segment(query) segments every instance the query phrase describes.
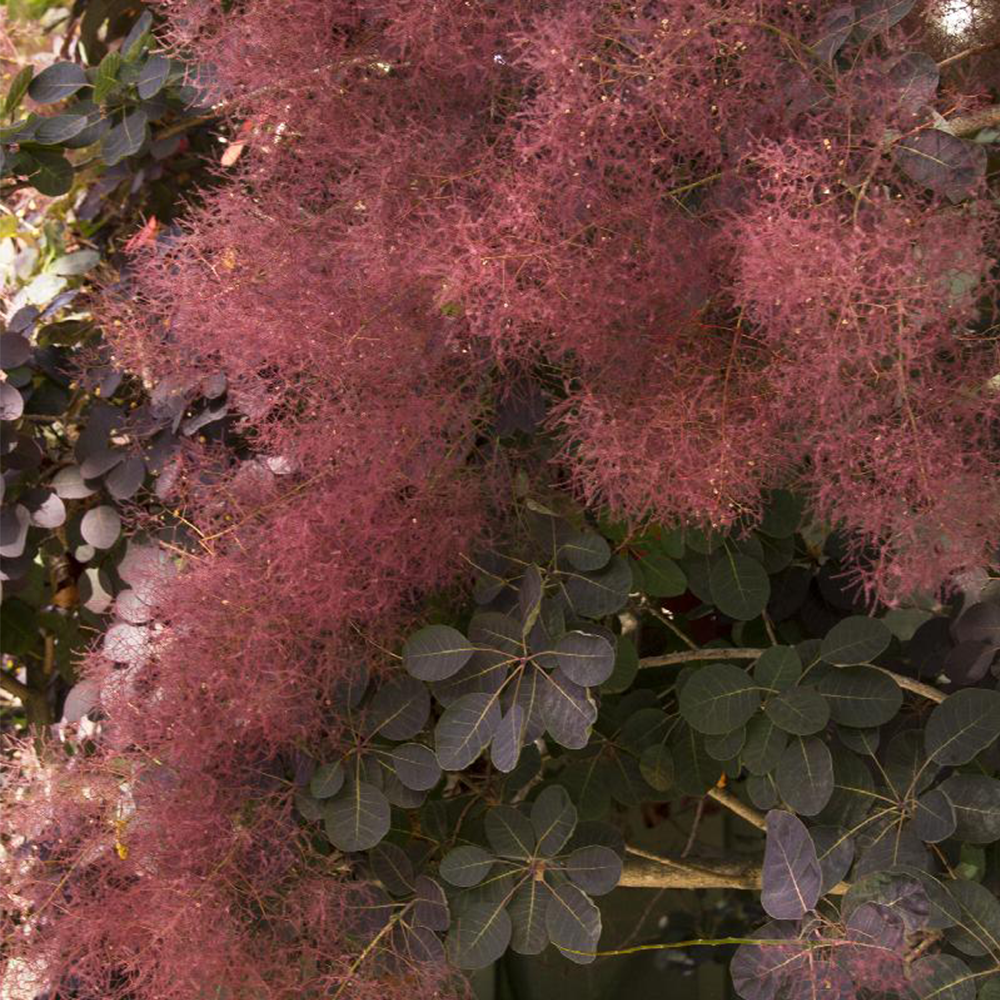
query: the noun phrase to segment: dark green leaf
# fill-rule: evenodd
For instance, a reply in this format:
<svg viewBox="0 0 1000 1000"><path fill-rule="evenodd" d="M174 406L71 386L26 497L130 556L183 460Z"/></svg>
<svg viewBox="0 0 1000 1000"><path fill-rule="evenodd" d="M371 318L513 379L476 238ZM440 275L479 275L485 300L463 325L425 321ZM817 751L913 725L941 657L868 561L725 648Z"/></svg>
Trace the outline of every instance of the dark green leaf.
<svg viewBox="0 0 1000 1000"><path fill-rule="evenodd" d="M779 796L773 778L769 773L764 775L750 775L746 780L746 790L752 804L761 810L765 811L779 805Z"/></svg>
<svg viewBox="0 0 1000 1000"><path fill-rule="evenodd" d="M955 811L949 799L940 789L931 789L917 799L913 820L915 834L924 842L935 843L945 840L955 832L956 822Z"/></svg>
<svg viewBox="0 0 1000 1000"><path fill-rule="evenodd" d="M833 793L827 805L816 819L819 823L844 826L849 829L860 823L867 816L876 800L874 782L867 766L857 755L846 749L840 749L833 757L834 782Z"/></svg>
<svg viewBox="0 0 1000 1000"><path fill-rule="evenodd" d="M582 572L591 572L599 570L606 566L611 557L611 551L605 539L593 531L572 532L559 542L558 556L564 556L572 567Z"/></svg>
<svg viewBox="0 0 1000 1000"><path fill-rule="evenodd" d="M983 775L954 773L938 786L951 802L955 810L956 826L955 837L973 844L985 844L1000 839L1000 780Z"/></svg>
<svg viewBox="0 0 1000 1000"><path fill-rule="evenodd" d="M57 62L43 70L31 81L27 89L30 97L37 102L43 104L64 100L82 88L89 85L84 68L78 64L67 62Z"/></svg>
<svg viewBox="0 0 1000 1000"><path fill-rule="evenodd" d="M563 863L562 869L574 883L591 895L601 895L609 892L617 886L622 874L622 862L618 855L608 847L595 845L580 848L572 852Z"/></svg>
<svg viewBox="0 0 1000 1000"><path fill-rule="evenodd" d="M768 773L776 766L787 745L788 738L785 732L776 726L772 720L763 714L750 720L746 728L746 737L741 753L742 761L752 775L760 776Z"/></svg>
<svg viewBox="0 0 1000 1000"><path fill-rule="evenodd" d="M994 893L976 882L957 879L949 882L946 887L959 905L961 913L958 922L945 932L950 943L965 954L973 956L991 955L1000 959L1000 903Z"/></svg>
<svg viewBox="0 0 1000 1000"><path fill-rule="evenodd" d="M445 625L430 625L410 636L403 648L403 664L409 673L420 680L429 681L443 680L453 675L469 661L475 651L473 643L455 629Z"/></svg>
<svg viewBox="0 0 1000 1000"><path fill-rule="evenodd" d="M590 737L591 727L597 716L597 708L585 688L571 681L562 673L561 668L549 673L538 671L541 675L540 708L547 730L556 742L568 749L579 749L587 745Z"/></svg>
<svg viewBox="0 0 1000 1000"><path fill-rule="evenodd" d="M35 130L34 141L44 145L59 145L79 134L88 126L89 121L86 115L67 113L42 119Z"/></svg>
<svg viewBox="0 0 1000 1000"><path fill-rule="evenodd" d="M830 671L819 681L817 688L829 703L831 717L839 724L863 728L879 726L889 721L896 716L902 703L902 691L887 675L872 667L854 666Z"/></svg>
<svg viewBox="0 0 1000 1000"><path fill-rule="evenodd" d="M639 763L642 776L649 784L653 788L659 791L666 791L671 787L674 781L675 769L673 755L667 747L662 745L653 745L642 751Z"/></svg>
<svg viewBox="0 0 1000 1000"><path fill-rule="evenodd" d="M30 153L31 164L24 170L32 186L40 193L49 197L58 197L68 192L72 188L73 174L73 167L63 155L54 150L35 148Z"/></svg>
<svg viewBox="0 0 1000 1000"><path fill-rule="evenodd" d="M517 765L525 729L525 719L523 707L515 702L500 719L494 731L491 744L491 761L498 770L505 773L512 772Z"/></svg>
<svg viewBox="0 0 1000 1000"><path fill-rule="evenodd" d="M113 166L122 160L138 152L145 141L148 133L147 116L143 110L135 110L127 115L107 132L101 141L101 156L104 163L109 166Z"/></svg>
<svg viewBox="0 0 1000 1000"><path fill-rule="evenodd" d="M739 755L745 744L747 732L744 725L728 733L711 737L706 737L704 741L705 750L713 759L722 762L731 761Z"/></svg>
<svg viewBox="0 0 1000 1000"><path fill-rule="evenodd" d="M597 907L582 890L567 882L553 888L546 910L545 923L550 940L567 958L579 964L588 964L594 960L601 931L601 916Z"/></svg>
<svg viewBox="0 0 1000 1000"><path fill-rule="evenodd" d="M830 826L815 826L810 828L809 832L814 844L822 875L821 895L825 895L845 878L850 869L854 856L854 841L842 828Z"/></svg>
<svg viewBox="0 0 1000 1000"><path fill-rule="evenodd" d="M502 903L492 902L474 903L458 916L448 936L447 949L450 961L460 969L474 969L485 968L503 955L511 941L512 927L511 920Z"/></svg>
<svg viewBox="0 0 1000 1000"><path fill-rule="evenodd" d="M770 494L759 529L764 534L777 538L790 537L794 535L799 525L804 507L803 500L786 490L774 490Z"/></svg>
<svg viewBox="0 0 1000 1000"><path fill-rule="evenodd" d="M549 940L545 925L545 914L551 898L551 892L544 881L531 878L527 880L515 893L508 908L513 927L510 945L515 952L526 955L535 955L544 950Z"/></svg>
<svg viewBox="0 0 1000 1000"><path fill-rule="evenodd" d="M396 774L404 786L415 791L425 791L435 787L441 776L441 769L434 754L428 747L414 743L408 743L394 748L392 752L392 764Z"/></svg>
<svg viewBox="0 0 1000 1000"><path fill-rule="evenodd" d="M126 60L131 61L138 57L149 38L152 25L152 15L148 10L144 10L126 35L121 46L121 50Z"/></svg>
<svg viewBox="0 0 1000 1000"><path fill-rule="evenodd" d="M391 808L385 796L375 787L365 781L351 781L337 797L327 801L324 810L325 827L327 836L334 847L347 852L363 851L375 846L386 834L390 828Z"/></svg>
<svg viewBox="0 0 1000 1000"><path fill-rule="evenodd" d="M684 686L679 697L679 707L682 716L692 727L705 734L716 735L727 733L745 724L753 715L761 703L759 692L744 670L727 663L713 663L698 668Z"/></svg>
<svg viewBox="0 0 1000 1000"><path fill-rule="evenodd" d="M720 765L705 752L703 737L687 724L681 724L674 729L670 743L675 765L675 781L678 791L687 795L700 796L715 785L720 775Z"/></svg>
<svg viewBox="0 0 1000 1000"><path fill-rule="evenodd" d="M378 689L372 699L366 720L369 733L393 740L408 740L420 733L428 719L430 708L430 698L426 686L407 674L398 674Z"/></svg>
<svg viewBox="0 0 1000 1000"><path fill-rule="evenodd" d="M450 924L450 915L447 900L443 889L437 881L425 875L418 875L414 882L414 922L440 932L447 930Z"/></svg>
<svg viewBox="0 0 1000 1000"><path fill-rule="evenodd" d="M940 953L925 956L916 960L910 967L910 987L918 1000L975 1000L977 980L967 965L960 959L954 956Z"/></svg>
<svg viewBox="0 0 1000 1000"><path fill-rule="evenodd" d="M581 819L597 819L606 815L610 807L611 796L608 779L610 770L609 763L600 756L594 755L586 759L572 761L560 774L560 780L569 791L577 807Z"/></svg>
<svg viewBox="0 0 1000 1000"><path fill-rule="evenodd" d="M369 851L369 862L373 874L390 894L397 896L408 895L414 891L414 871L412 862L405 852L394 844L384 841Z"/></svg>
<svg viewBox="0 0 1000 1000"><path fill-rule="evenodd" d="M830 709L824 697L812 687L793 687L765 701L764 709L769 718L785 732L796 735L810 735L824 729L830 716Z"/></svg>
<svg viewBox="0 0 1000 1000"><path fill-rule="evenodd" d="M816 816L830 800L834 787L834 778L832 758L826 745L817 737L797 737L793 738L779 760L775 770L775 781L783 800L796 812L805 816Z"/></svg>
<svg viewBox="0 0 1000 1000"><path fill-rule="evenodd" d="M155 96L164 87L170 72L170 60L161 54L155 54L150 56L140 71L137 82L137 88L139 96L142 100L148 100Z"/></svg>
<svg viewBox="0 0 1000 1000"><path fill-rule="evenodd" d="M555 648L555 657L564 674L571 680L582 686L596 686L608 678L614 669L615 651L611 644L603 637L580 631L570 631L560 638Z"/></svg>
<svg viewBox="0 0 1000 1000"><path fill-rule="evenodd" d="M559 785L547 785L531 805L531 822L537 838L537 850L542 856L551 857L560 851L572 834L577 822L577 812L565 788Z"/></svg>
<svg viewBox="0 0 1000 1000"><path fill-rule="evenodd" d="M344 769L340 761L320 765L314 774L309 785L310 794L316 799L324 799L332 797L337 794L344 785L345 777Z"/></svg>
<svg viewBox="0 0 1000 1000"><path fill-rule="evenodd" d="M303 790L298 790L295 796L295 806L306 821L313 822L324 817L324 807L323 803L315 799Z"/></svg>
<svg viewBox="0 0 1000 1000"><path fill-rule="evenodd" d="M6 96L3 107L3 116L11 116L21 102L31 83L34 71L32 65L26 65L14 76Z"/></svg>
<svg viewBox="0 0 1000 1000"><path fill-rule="evenodd" d="M462 770L470 765L490 742L501 716L498 696L490 693L473 693L461 697L446 708L435 728L435 745L439 763L446 770Z"/></svg>
<svg viewBox="0 0 1000 1000"><path fill-rule="evenodd" d="M616 554L604 570L587 574L569 571L563 572L561 586L571 609L574 613L583 617L599 618L617 611L626 603L632 583L631 571L626 558Z"/></svg>
<svg viewBox="0 0 1000 1000"><path fill-rule="evenodd" d="M953 766L967 763L1000 736L1000 692L970 688L957 691L950 695L932 711L927 721L924 738L926 754L939 764Z"/></svg>
<svg viewBox="0 0 1000 1000"><path fill-rule="evenodd" d="M852 616L839 621L824 637L821 648L821 658L828 663L839 666L849 666L859 664L870 663L887 649L892 637L892 633L886 624L878 619L861 616Z"/></svg>
<svg viewBox="0 0 1000 1000"><path fill-rule="evenodd" d="M119 52L109 52L101 61L98 67L92 100L96 103L103 103L117 86L119 74L123 61Z"/></svg>
<svg viewBox="0 0 1000 1000"><path fill-rule="evenodd" d="M617 636L616 641L616 654L614 668L611 675L601 684L601 693L611 694L620 693L627 690L632 686L639 669L639 658L634 642L625 636Z"/></svg>
<svg viewBox="0 0 1000 1000"><path fill-rule="evenodd" d="M498 805L488 810L484 818L484 826L487 839L495 854L500 857L523 859L532 857L536 844L536 836L532 822L525 814L512 806Z"/></svg>
<svg viewBox="0 0 1000 1000"><path fill-rule="evenodd" d="M878 749L880 742L880 730L876 728L855 728L837 725L837 734L841 742L848 748L860 754L873 757Z"/></svg>
<svg viewBox="0 0 1000 1000"><path fill-rule="evenodd" d="M713 601L723 613L736 620L750 620L758 616L766 607L770 594L770 582L766 571L760 563L746 555L726 551L716 556L710 567L710 584Z"/></svg>
<svg viewBox="0 0 1000 1000"><path fill-rule="evenodd" d="M639 564L642 575L642 590L650 596L663 597L671 597L683 594L687 588L687 580L683 571L674 560L662 552L654 550L642 558Z"/></svg>
<svg viewBox="0 0 1000 1000"><path fill-rule="evenodd" d="M441 877L451 884L465 888L480 884L490 873L494 863L494 858L480 847L473 845L463 845L452 850L442 858L439 868Z"/></svg>

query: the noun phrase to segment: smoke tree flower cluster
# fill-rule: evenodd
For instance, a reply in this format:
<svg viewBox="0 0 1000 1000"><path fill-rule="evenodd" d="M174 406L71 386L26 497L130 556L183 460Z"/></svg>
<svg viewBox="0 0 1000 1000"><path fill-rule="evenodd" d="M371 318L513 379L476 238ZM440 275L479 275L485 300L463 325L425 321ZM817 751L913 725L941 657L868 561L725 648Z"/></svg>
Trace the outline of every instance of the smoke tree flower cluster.
<svg viewBox="0 0 1000 1000"><path fill-rule="evenodd" d="M891 910L893 891L943 898L910 871L856 893L834 936L876 940L879 959L838 962L812 917L819 899L846 876L853 859L781 807L812 818L831 804L835 778L828 740L853 748L894 720L915 677L899 686L869 664L890 647L856 622L843 660L821 615L791 664L699 666L671 688L671 718L640 696L598 718L601 684L630 687L628 644L609 627L632 593L671 599L690 590L732 623L790 619L807 598L782 616L778 585L793 582L797 507L787 530L767 526L786 487L808 502L809 518L838 526L844 570L872 602L947 588L957 572L989 563L998 538L995 202L990 200L985 143L931 128L936 114L986 103L959 70L944 78L923 50L922 8L910 0L790 4L783 0L651 0L634 4L162 0L162 38L211 64L212 101L238 124L245 152L179 231L137 250L127 291L110 289L101 308L117 361L150 384L191 386L222 375L240 444L231 449L186 442L167 530L152 519L134 528L127 579L139 603L111 627L85 669L101 716L100 739L4 788L7 978L43 983L51 998L427 997L463 986L444 958L438 935L450 926L442 882L470 891L514 877L548 902L544 924L523 953L551 940L570 960L592 958L601 915L587 893L604 892L618 864L615 842L578 834L576 811L548 786L519 812L510 800L529 793L494 773L473 776L484 802L507 802L510 831L487 831L490 849L452 844L438 882L375 850L390 809L416 809L425 790L412 770L436 757L435 780L474 765L489 743L492 767L514 775L521 745L545 737L579 756L564 773L582 771L591 730L610 731L605 761L651 797L676 783L689 796L714 789L721 768L735 780L755 752L755 805L769 811L764 896L774 889L775 850L794 851L796 903L764 905L774 922L760 934L799 942L789 961L813 968L809 982L875 986L915 980L885 957L885 941L952 925ZM867 875L927 858L1000 784L963 786L964 773L941 775L950 829L912 832L914 774L875 821L851 801L824 828L860 826L855 886ZM469 654L433 647L426 677L398 652L430 594L457 596L479 567ZM465 968L502 955L512 930L484 887L449 933L447 957ZM788 985L746 951L733 963L742 996L770 1000ZM583 530L526 496L571 497L623 527L606 533ZM980 713L959 757L937 747L942 768L995 751L996 725ZM995 686L990 621L967 641L981 654L956 685ZM516 552L513 563L495 559L490 544L516 545L524 519L545 556ZM453 834L423 815L413 840L438 845ZM968 703L944 701L937 716L946 741ZM678 542L636 534L644 523L687 526ZM618 743L631 709L660 714ZM933 955L925 980L943 983L952 955ZM519 452L539 423L548 450ZM563 698L502 688L527 679ZM440 710L433 752L424 744L428 716ZM413 692L395 700L382 692L413 678ZM585 929L562 935L561 907ZM400 723L413 704L427 705L413 728Z"/></svg>

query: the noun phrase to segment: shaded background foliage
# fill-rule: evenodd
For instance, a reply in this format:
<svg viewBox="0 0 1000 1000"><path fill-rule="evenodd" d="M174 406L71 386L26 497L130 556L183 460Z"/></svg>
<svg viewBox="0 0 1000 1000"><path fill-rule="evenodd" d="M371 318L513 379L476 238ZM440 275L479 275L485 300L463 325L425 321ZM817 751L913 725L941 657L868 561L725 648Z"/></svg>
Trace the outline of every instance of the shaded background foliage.
<svg viewBox="0 0 1000 1000"><path fill-rule="evenodd" d="M107 80L104 190L134 208L160 169L155 144L206 123L178 97L149 134L141 74L169 59L206 60L199 100L232 121L231 176L164 232L140 229L122 282L109 277L96 309L117 369L92 369L104 399L81 411L70 462L64 410L51 422L44 461L10 466L13 544L28 576L46 565L23 552L53 528L103 633L66 710L66 760L23 755L5 790L5 980L75 996L408 995L461 986L439 956L467 969L553 942L566 959L586 963L601 937L597 895L616 884L665 884L671 866L634 853L637 820L654 830L691 814L723 802L749 820L745 866L712 877L762 891L768 947L743 946L733 960L734 988L747 999L892 987L965 999L996 984L996 761L996 598L982 571L996 545L994 129L963 124L995 95L990 58L950 62L931 5L614 4L345 5L170 3L152 56L113 30L83 50L94 71L51 70L87 95ZM3 595L27 664L73 651L57 579ZM16 185L55 156L31 119L11 130ZM45 521L54 475L73 480L79 536ZM702 917L694 936L754 927L756 904L733 900L730 911ZM34 361L55 336L10 312L7 333ZM51 376L40 362L3 382L31 404ZM967 43L991 39L996 11L975 10ZM127 547L111 499L133 501ZM852 885L838 910L828 894L846 877ZM42 670L43 704L60 692ZM55 117L97 114L72 102Z"/></svg>

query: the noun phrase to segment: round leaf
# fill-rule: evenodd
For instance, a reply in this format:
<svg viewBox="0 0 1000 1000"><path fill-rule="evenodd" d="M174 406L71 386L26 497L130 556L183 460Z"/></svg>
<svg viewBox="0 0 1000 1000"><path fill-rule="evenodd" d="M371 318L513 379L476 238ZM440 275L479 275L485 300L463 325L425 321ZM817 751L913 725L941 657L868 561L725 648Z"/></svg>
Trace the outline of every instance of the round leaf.
<svg viewBox="0 0 1000 1000"><path fill-rule="evenodd" d="M344 769L340 761L324 764L317 768L310 782L309 790L314 799L323 799L330 798L337 794L343 786L345 781Z"/></svg>
<svg viewBox="0 0 1000 1000"><path fill-rule="evenodd" d="M501 716L498 696L491 693L471 693L459 698L446 708L435 728L435 744L438 761L444 770L462 770L470 765L490 742Z"/></svg>
<svg viewBox="0 0 1000 1000"><path fill-rule="evenodd" d="M760 615L766 607L770 594L770 582L767 572L759 562L744 554L725 551L715 558L711 566L709 580L713 602L725 615L738 620L750 620Z"/></svg>
<svg viewBox="0 0 1000 1000"><path fill-rule="evenodd" d="M435 787L441 776L441 769L435 755L428 747L414 743L408 743L397 747L392 752L392 764L398 778L407 788L417 791L425 791Z"/></svg>
<svg viewBox="0 0 1000 1000"><path fill-rule="evenodd" d="M892 633L886 624L878 619L861 616L852 616L838 622L826 635L823 640L820 653L821 657L825 662L840 666L870 663L886 650L892 638Z"/></svg>
<svg viewBox="0 0 1000 1000"><path fill-rule="evenodd" d="M75 63L65 62L57 62L43 70L33 79L28 87L28 94L35 101L42 104L53 103L64 100L88 84L87 76L83 67Z"/></svg>
<svg viewBox="0 0 1000 1000"><path fill-rule="evenodd" d="M941 765L955 766L967 763L1000 736L1000 692L981 689L964 689L955 692L934 708L927 721L924 737L926 755Z"/></svg>
<svg viewBox="0 0 1000 1000"><path fill-rule="evenodd" d="M531 822L536 835L538 853L544 856L552 856L558 853L568 840L572 834L577 822L577 811L564 787L558 785L549 785L540 793L531 806Z"/></svg>
<svg viewBox="0 0 1000 1000"><path fill-rule="evenodd" d="M617 886L622 874L622 862L618 855L608 847L593 845L574 850L565 861L562 868L571 881L591 895L601 895L609 892Z"/></svg>
<svg viewBox="0 0 1000 1000"><path fill-rule="evenodd" d="M396 896L407 895L414 891L414 872L413 865L406 853L395 844L386 842L377 845L369 853L369 862L372 872L390 894Z"/></svg>
<svg viewBox="0 0 1000 1000"><path fill-rule="evenodd" d="M610 676L614 668L615 658L615 650L605 638L580 631L571 631L564 635L556 644L555 657L564 674L571 680L582 686L594 686L600 684Z"/></svg>
<svg viewBox="0 0 1000 1000"><path fill-rule="evenodd" d="M601 931L601 916L597 907L582 890L571 884L565 883L552 888L551 897L546 908L545 924L550 940L564 956L579 964L588 964L594 960Z"/></svg>
<svg viewBox="0 0 1000 1000"><path fill-rule="evenodd" d="M775 770L775 781L783 800L796 812L805 816L814 816L822 810L829 800L834 790L834 778L832 757L826 745L819 739L814 737L794 737L779 760Z"/></svg>
<svg viewBox="0 0 1000 1000"><path fill-rule="evenodd" d="M707 735L720 735L734 730L748 722L760 705L760 697L758 691L746 673L735 665L726 663L714 663L698 668L685 684L679 696L680 713L692 728Z"/></svg>
<svg viewBox="0 0 1000 1000"><path fill-rule="evenodd" d="M112 547L120 535L121 522L119 514L112 506L103 505L90 509L84 516L80 525L80 531L85 541L96 548L105 549Z"/></svg>
<svg viewBox="0 0 1000 1000"><path fill-rule="evenodd" d="M364 851L378 844L389 830L391 818L390 804L380 790L365 781L352 781L337 797L327 802L324 811L324 823L327 836L333 846L345 852Z"/></svg>
<svg viewBox="0 0 1000 1000"><path fill-rule="evenodd" d="M448 936L447 943L448 957L454 965L462 969L479 969L490 965L504 954L511 940L512 924L504 906L498 903L485 902L471 905L460 914Z"/></svg>
<svg viewBox="0 0 1000 1000"><path fill-rule="evenodd" d="M794 735L810 735L824 729L829 719L830 711L827 701L818 691L810 687L794 687L783 692L778 696L767 700L764 707L766 714L781 730Z"/></svg>
<svg viewBox="0 0 1000 1000"><path fill-rule="evenodd" d="M795 816L783 810L770 810L767 815L767 827L762 876L761 903L768 915L776 919L796 920L814 908L820 896L822 877L815 847L804 824Z"/></svg>
<svg viewBox="0 0 1000 1000"><path fill-rule="evenodd" d="M473 845L463 845L452 850L442 858L439 868L440 876L451 884L465 888L477 885L485 879L492 869L494 858L480 847Z"/></svg>
<svg viewBox="0 0 1000 1000"><path fill-rule="evenodd" d="M487 839L495 854L500 857L523 859L532 857L535 850L537 840L532 821L521 811L511 806L500 805L488 810L484 818L484 826Z"/></svg>
<svg viewBox="0 0 1000 1000"><path fill-rule="evenodd" d="M417 735L426 724L430 711L430 697L425 685L408 675L400 674L379 688L373 697L368 713L367 722L370 732L392 740L407 740Z"/></svg>
<svg viewBox="0 0 1000 1000"><path fill-rule="evenodd" d="M418 631L408 639L403 648L403 664L409 673L420 680L429 681L443 680L453 675L468 662L476 649L471 642L457 630L445 625L431 625Z"/></svg>
<svg viewBox="0 0 1000 1000"><path fill-rule="evenodd" d="M894 718L902 705L902 691L887 675L872 667L854 666L831 671L820 680L817 687L829 704L831 718L839 724L861 728L880 726Z"/></svg>

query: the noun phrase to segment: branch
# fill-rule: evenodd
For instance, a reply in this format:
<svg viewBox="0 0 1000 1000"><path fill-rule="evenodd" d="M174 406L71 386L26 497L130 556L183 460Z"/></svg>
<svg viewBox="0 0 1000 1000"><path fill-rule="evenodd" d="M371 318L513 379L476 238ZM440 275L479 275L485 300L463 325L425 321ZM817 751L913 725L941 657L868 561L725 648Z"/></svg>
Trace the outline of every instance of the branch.
<svg viewBox="0 0 1000 1000"><path fill-rule="evenodd" d="M692 661L707 660L756 659L765 651L761 649L740 648L697 648L658 656L642 658L639 662L640 668L649 668L687 663Z"/></svg>
<svg viewBox="0 0 1000 1000"><path fill-rule="evenodd" d="M1000 127L1000 105L994 105L966 115L946 120L951 134L960 137L966 137L974 135L983 128Z"/></svg>
<svg viewBox="0 0 1000 1000"><path fill-rule="evenodd" d="M707 796L711 798L762 831L766 831L766 819L764 815L750 805L746 804L730 792L718 787L714 787L708 791Z"/></svg>
<svg viewBox="0 0 1000 1000"><path fill-rule="evenodd" d="M26 708L32 693L28 686L24 684L8 673L0 672L0 688L21 701Z"/></svg>
<svg viewBox="0 0 1000 1000"><path fill-rule="evenodd" d="M712 648L688 650L640 659L639 664L640 668L649 668L672 665L676 665L699 660L755 660L764 653L765 649L743 648ZM947 695L936 688L882 667L874 667L891 678L900 688L937 703L943 702ZM998 124L1000 124L1000 106L996 110Z"/></svg>
<svg viewBox="0 0 1000 1000"><path fill-rule="evenodd" d="M937 63L938 68L942 69L948 66L965 59L986 53L995 49L1000 48L1000 39L963 50Z"/></svg>
<svg viewBox="0 0 1000 1000"><path fill-rule="evenodd" d="M761 889L761 861L755 858L737 860L673 858L656 855L627 845L627 853L619 886L644 888L679 889L729 888L755 890ZM843 894L849 887L844 883L840 883L829 891L833 894Z"/></svg>

